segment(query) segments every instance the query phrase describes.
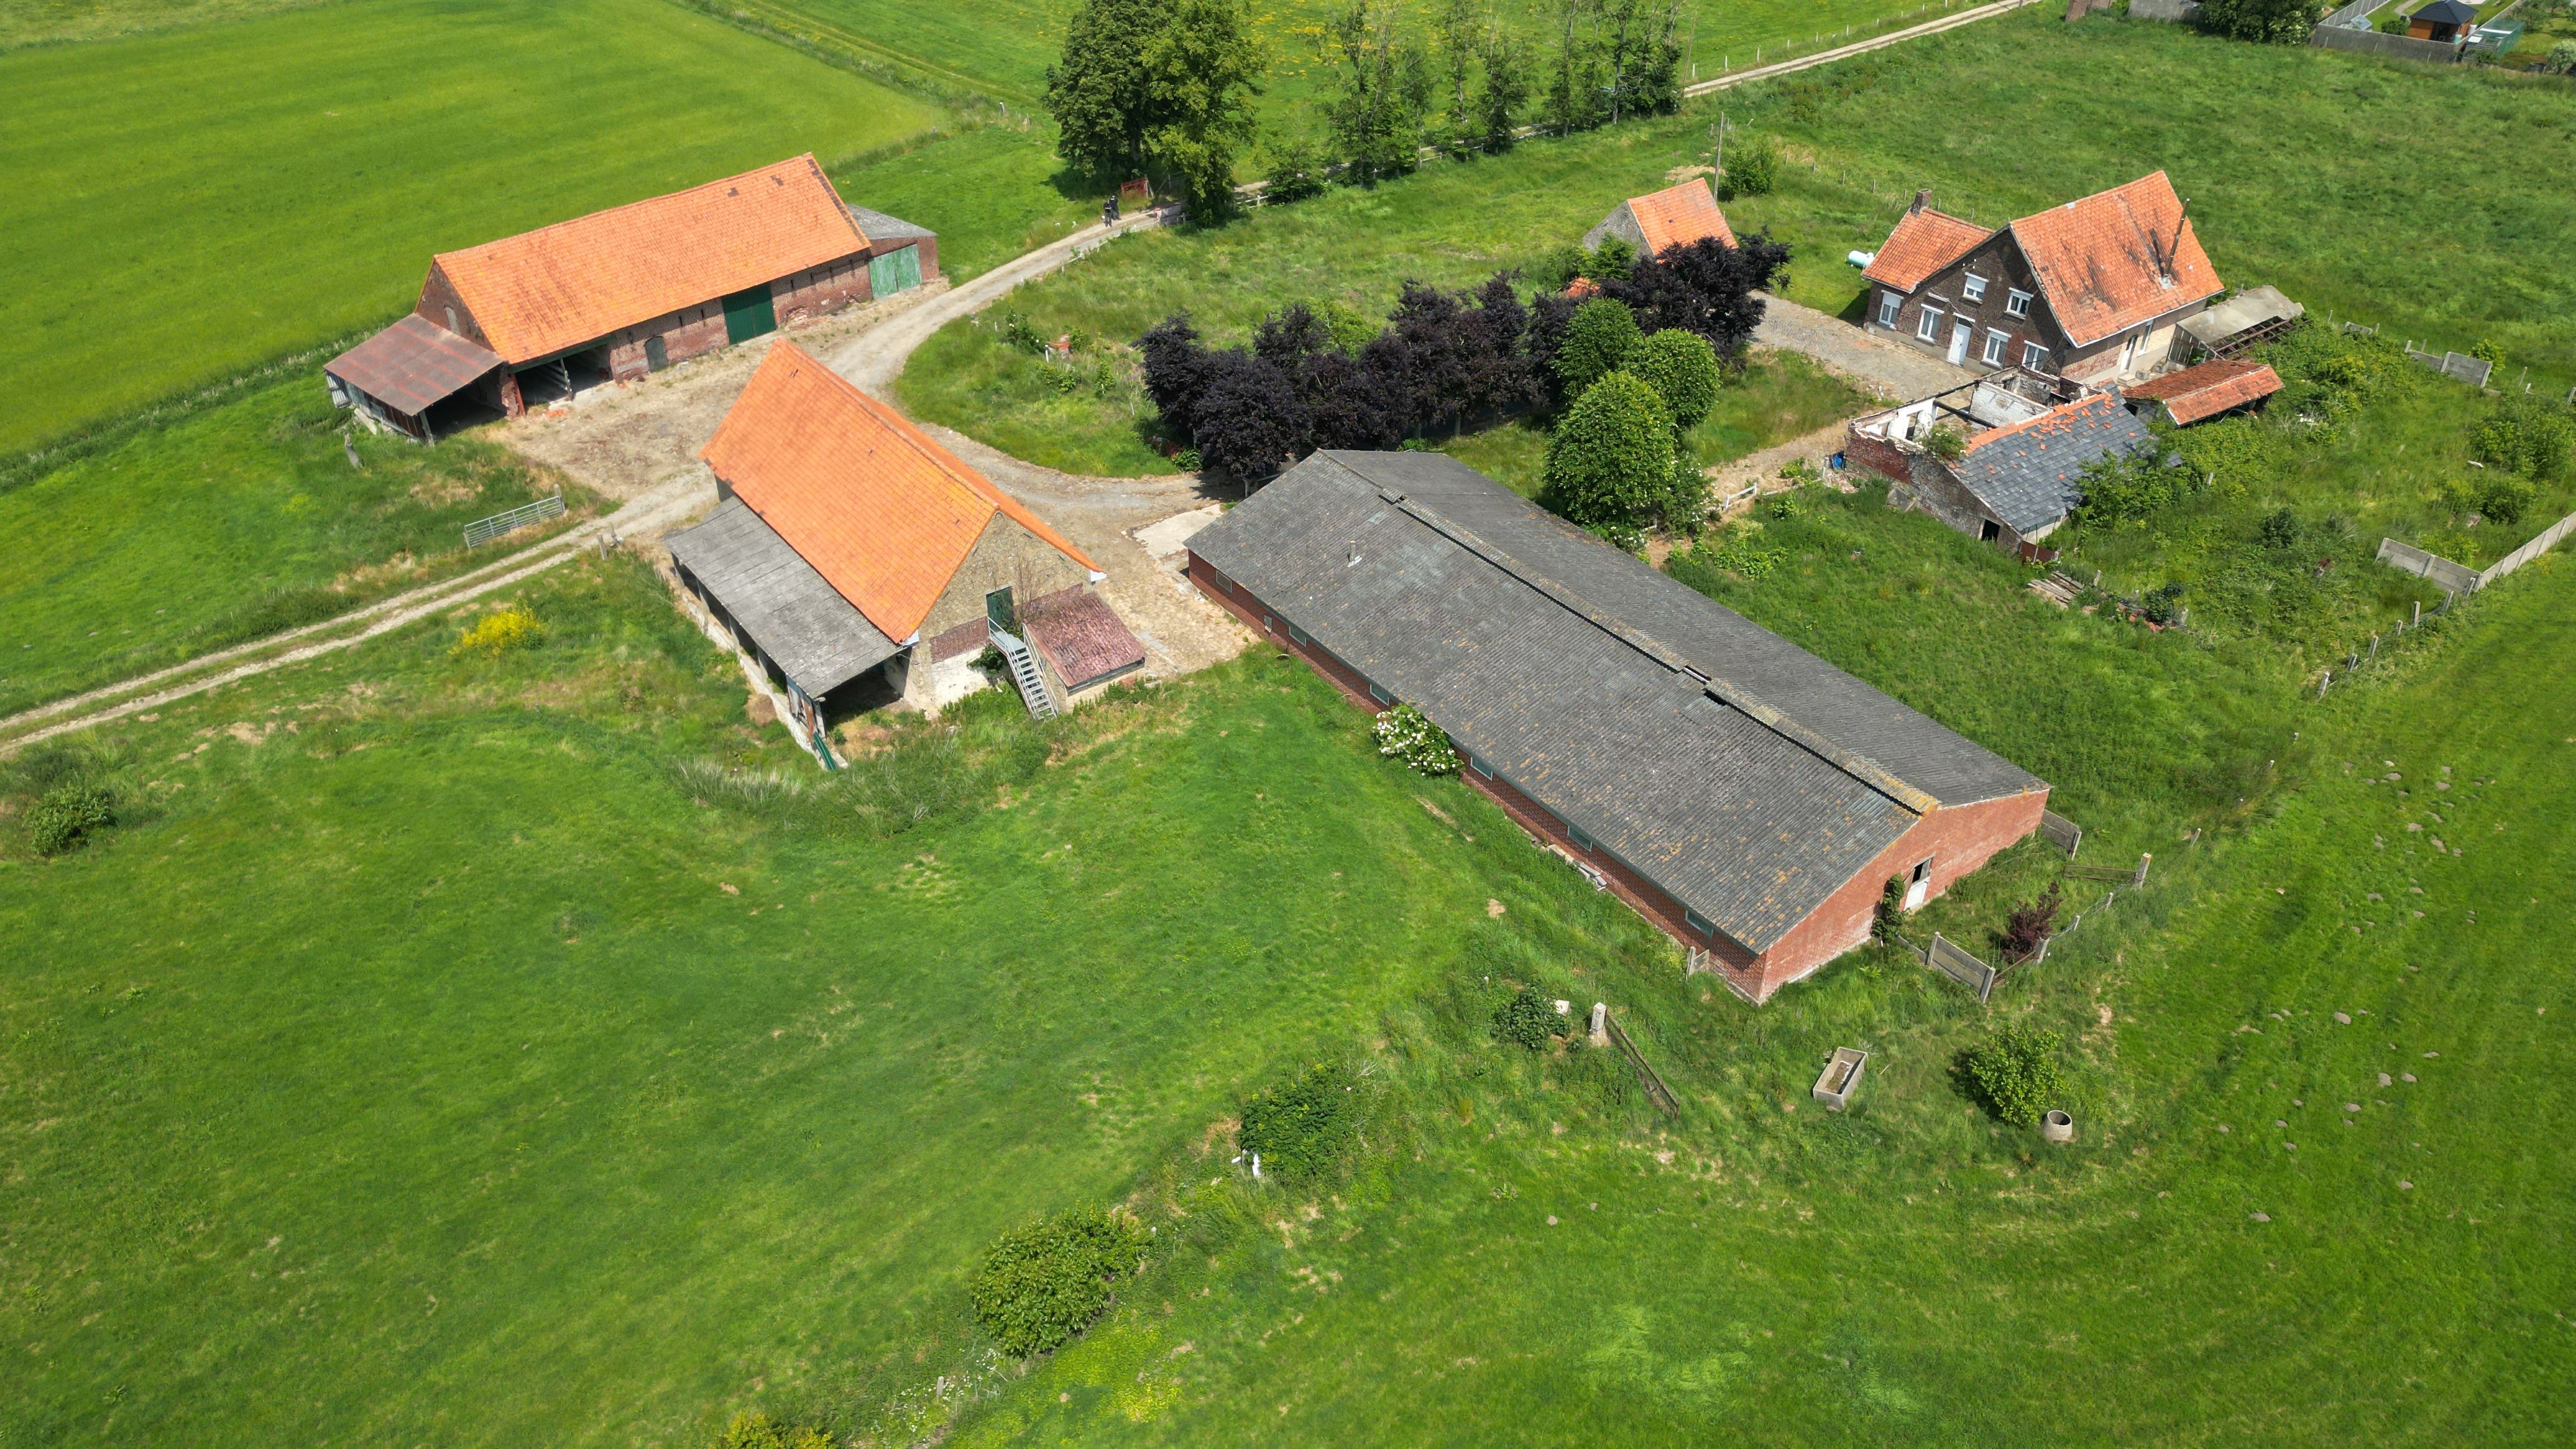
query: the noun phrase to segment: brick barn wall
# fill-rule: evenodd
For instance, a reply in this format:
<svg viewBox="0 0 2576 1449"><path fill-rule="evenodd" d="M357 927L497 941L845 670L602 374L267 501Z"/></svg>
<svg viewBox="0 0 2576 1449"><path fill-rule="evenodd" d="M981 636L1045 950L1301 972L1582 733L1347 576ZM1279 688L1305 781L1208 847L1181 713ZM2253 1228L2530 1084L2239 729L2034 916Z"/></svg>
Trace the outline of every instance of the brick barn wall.
<svg viewBox="0 0 2576 1449"><path fill-rule="evenodd" d="M1569 857L1600 871L1610 891L1679 943L1712 951L1728 977L1741 988L1752 992L1761 975L1755 953L1719 933L1698 931L1688 924L1684 907L1662 889L1607 852L1577 843L1555 814L1500 777L1486 777L1471 767L1462 769L1459 778L1498 805L1525 830ZM1235 615L1270 642L1304 660L1357 706L1376 714L1386 707L1368 693L1369 681L1318 645L1298 643L1272 609L1193 553L1189 555L1189 576L1203 594Z"/></svg>
<svg viewBox="0 0 2576 1449"><path fill-rule="evenodd" d="M926 284L938 278L936 236L915 238L895 238L871 243L870 257L886 255L909 245L917 248L922 281Z"/></svg>
<svg viewBox="0 0 2576 1449"><path fill-rule="evenodd" d="M1933 862L1927 900L1938 896L1994 855L2036 831L2049 796L2045 790L1966 806L1940 808L1921 818L1897 841L1776 943L1763 958L1757 998L1816 971L1835 957L1867 942L1874 911L1889 877L1908 875L1914 865L1928 858Z"/></svg>
<svg viewBox="0 0 2576 1449"><path fill-rule="evenodd" d="M722 348L729 342L720 301L711 301L675 311L616 332L606 340L610 374L620 380L642 377L651 371L647 346L651 337L663 338L667 365Z"/></svg>
<svg viewBox="0 0 2576 1449"><path fill-rule="evenodd" d="M1910 484L1912 480L1910 454L1884 438L1866 436L1848 429L1843 449L1847 460L1895 483Z"/></svg>
<svg viewBox="0 0 2576 1449"><path fill-rule="evenodd" d="M776 280L772 285L774 311L782 329L827 316L872 298L868 269L869 253L854 253L823 266Z"/></svg>
<svg viewBox="0 0 2576 1449"><path fill-rule="evenodd" d="M434 261L425 280L415 312L423 318L489 348L489 343L478 324L439 266Z"/></svg>

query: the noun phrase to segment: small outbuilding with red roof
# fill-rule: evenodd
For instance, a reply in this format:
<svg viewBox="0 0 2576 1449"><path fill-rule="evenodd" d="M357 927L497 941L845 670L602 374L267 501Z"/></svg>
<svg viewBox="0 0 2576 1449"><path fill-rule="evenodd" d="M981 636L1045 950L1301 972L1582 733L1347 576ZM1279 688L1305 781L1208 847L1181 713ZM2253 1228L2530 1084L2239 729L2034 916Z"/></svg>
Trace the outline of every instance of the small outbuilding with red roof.
<svg viewBox="0 0 2576 1449"><path fill-rule="evenodd" d="M434 257L413 313L325 366L334 399L374 425L429 440L440 430L571 393L598 382L637 378L694 356L938 278L935 235L917 225L844 203L811 153L759 169Z"/></svg>
<svg viewBox="0 0 2576 1449"><path fill-rule="evenodd" d="M1738 243L1705 177L1694 177L1664 190L1623 201L1582 238L1585 249L1594 251L1610 236L1626 239L1640 257L1655 257L1676 246L1684 246L1707 238L1732 249Z"/></svg>
<svg viewBox="0 0 2576 1449"><path fill-rule="evenodd" d="M1871 285L1866 326L1976 372L2010 368L2098 388L2148 376L2189 345L2176 329L2225 291L2166 175L2160 172L1993 229L1933 209L1929 191L1920 192L1863 273Z"/></svg>
<svg viewBox="0 0 2576 1449"><path fill-rule="evenodd" d="M1038 657L1053 671L1037 691L1048 705L1142 664L1143 647L1090 588L1105 576L1085 551L908 420L784 340L771 349L701 455L716 479L719 505L706 520L666 539L682 585L782 691L799 734L815 739L839 717L902 699L924 705L928 659L978 651L999 634L1034 636Z"/></svg>

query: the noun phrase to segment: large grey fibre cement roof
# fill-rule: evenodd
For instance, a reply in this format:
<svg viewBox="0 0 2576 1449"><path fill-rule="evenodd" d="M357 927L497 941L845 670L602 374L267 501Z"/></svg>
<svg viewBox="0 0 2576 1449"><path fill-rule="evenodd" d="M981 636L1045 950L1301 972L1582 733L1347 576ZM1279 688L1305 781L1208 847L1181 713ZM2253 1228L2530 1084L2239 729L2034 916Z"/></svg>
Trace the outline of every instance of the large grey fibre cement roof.
<svg viewBox="0 0 2576 1449"><path fill-rule="evenodd" d="M1941 804L1954 806L2023 793L2042 786L2035 776L1643 562L1596 539L1444 454L1389 452L1323 455L1377 485L1397 492L1471 534L1515 573L1555 592L1596 620L1710 679L1722 696L1750 705L1766 705L1795 726L1876 767Z"/></svg>
<svg viewBox="0 0 2576 1449"><path fill-rule="evenodd" d="M881 633L756 513L737 498L727 498L704 522L665 538L668 549L807 697L815 699L893 656L901 647Z"/></svg>
<svg viewBox="0 0 2576 1449"><path fill-rule="evenodd" d="M2027 534L2058 521L2082 502L2081 472L2094 461L2115 451L2147 451L2154 445L2150 428L2107 396L2098 394L2077 403L2058 406L2036 420L2001 430L1993 439L1971 438L1968 452L1948 466L1953 475L2017 533Z"/></svg>
<svg viewBox="0 0 2576 1449"><path fill-rule="evenodd" d="M1418 707L1507 780L1747 948L1766 950L1908 829L1918 813L1899 800L1904 784L1854 773L1816 750L1834 748L1758 699L1741 709L1662 658L1682 657L1674 637L1714 664L1757 664L1766 677L1793 674L1796 654L1811 672L1830 668L1633 559L1565 526L1451 459L1430 454L1317 454L1194 537L1191 549L1367 677ZM1885 730L1893 717L1841 685L1807 679L1812 695ZM1644 642L1629 616L1664 630ZM2038 782L1996 761L2022 787Z"/></svg>

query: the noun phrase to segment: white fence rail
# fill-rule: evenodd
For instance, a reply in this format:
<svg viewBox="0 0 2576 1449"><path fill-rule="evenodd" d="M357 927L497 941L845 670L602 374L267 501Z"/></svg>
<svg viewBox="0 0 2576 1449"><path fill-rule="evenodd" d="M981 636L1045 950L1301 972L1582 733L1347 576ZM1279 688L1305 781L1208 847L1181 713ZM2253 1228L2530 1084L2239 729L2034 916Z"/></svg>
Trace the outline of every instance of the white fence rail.
<svg viewBox="0 0 2576 1449"><path fill-rule="evenodd" d="M562 495L559 493L467 524L463 531L465 547L471 548L530 524L546 521L564 515L566 508Z"/></svg>

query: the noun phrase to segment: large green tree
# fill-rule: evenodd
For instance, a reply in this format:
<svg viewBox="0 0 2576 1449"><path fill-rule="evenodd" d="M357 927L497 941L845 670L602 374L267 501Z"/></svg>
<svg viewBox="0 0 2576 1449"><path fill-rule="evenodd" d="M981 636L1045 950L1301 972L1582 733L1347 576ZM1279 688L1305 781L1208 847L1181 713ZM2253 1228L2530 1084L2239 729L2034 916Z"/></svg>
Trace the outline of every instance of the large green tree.
<svg viewBox="0 0 2576 1449"><path fill-rule="evenodd" d="M1220 214L1231 207L1232 168L1255 132L1250 98L1257 94L1267 57L1252 32L1246 0L1082 0L1070 23L1063 55L1048 71L1046 105L1059 126L1059 154L1079 172L1107 180L1149 174L1178 188L1197 216Z"/></svg>
<svg viewBox="0 0 2576 1449"><path fill-rule="evenodd" d="M1653 387L1630 373L1613 371L1585 390L1564 415L1548 443L1544 474L1547 503L1571 521L1631 550L1641 543L1644 529L1661 520L1687 526L1677 474L1674 420Z"/></svg>

